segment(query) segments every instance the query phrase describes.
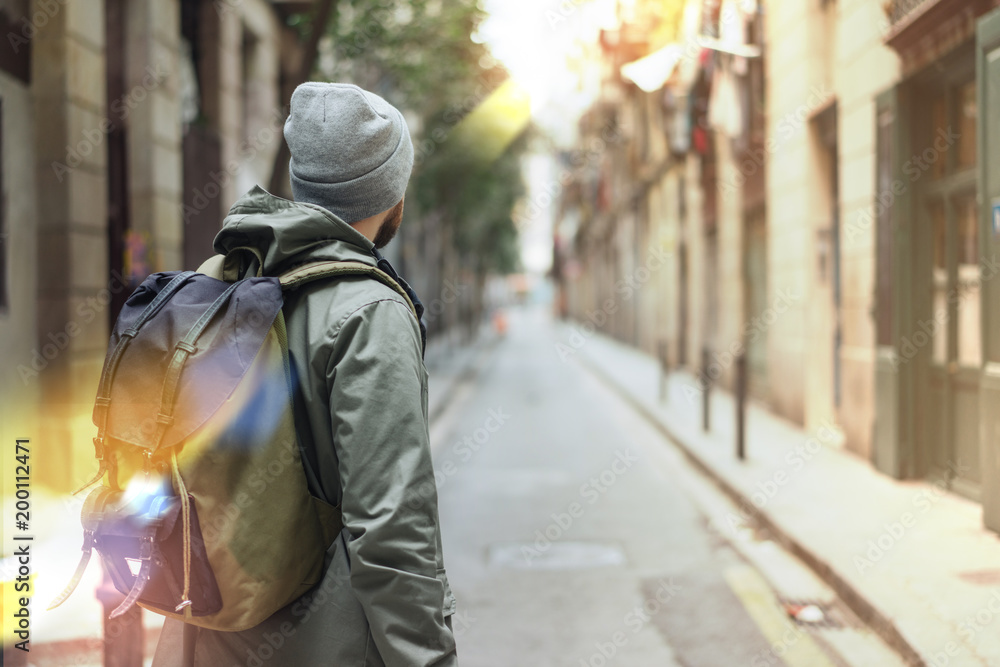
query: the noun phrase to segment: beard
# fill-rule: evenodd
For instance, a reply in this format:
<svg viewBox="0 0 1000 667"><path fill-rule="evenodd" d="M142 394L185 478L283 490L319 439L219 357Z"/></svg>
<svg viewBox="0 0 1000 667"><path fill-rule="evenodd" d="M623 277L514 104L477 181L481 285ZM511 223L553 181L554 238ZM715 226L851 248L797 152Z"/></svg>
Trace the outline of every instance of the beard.
<svg viewBox="0 0 1000 667"><path fill-rule="evenodd" d="M400 226L403 215L403 199L398 204L391 209L383 222L380 226L373 241L375 249L380 249L386 246L394 237Z"/></svg>

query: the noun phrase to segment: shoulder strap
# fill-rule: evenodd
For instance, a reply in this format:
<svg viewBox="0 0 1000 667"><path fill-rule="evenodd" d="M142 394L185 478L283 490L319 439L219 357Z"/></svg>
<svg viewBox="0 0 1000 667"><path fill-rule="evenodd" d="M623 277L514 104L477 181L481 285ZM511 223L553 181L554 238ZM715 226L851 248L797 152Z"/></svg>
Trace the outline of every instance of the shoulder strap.
<svg viewBox="0 0 1000 667"><path fill-rule="evenodd" d="M307 263L278 276L283 290L290 290L312 281L346 275L368 275L387 285L402 297L416 317L418 315L412 300L402 286L391 276L379 268L358 261L341 261L327 260ZM215 255L198 267L197 272L231 282L236 279L232 272L232 264L226 261L228 257L221 255ZM260 254L255 248L241 247L233 250L229 258L238 251L250 251L260 264Z"/></svg>
<svg viewBox="0 0 1000 667"><path fill-rule="evenodd" d="M283 291L293 289L312 281L346 275L365 275L375 278L392 289L402 297L416 318L416 310L412 301L404 289L390 276L379 268L362 262L350 261L317 261L300 266L279 276Z"/></svg>
<svg viewBox="0 0 1000 667"><path fill-rule="evenodd" d="M259 250L250 246L241 246L233 249L226 255L218 254L214 255L204 262L197 268L197 272L228 282L234 282L239 279L242 260L248 256L256 261L255 275L262 276L263 257Z"/></svg>
<svg viewBox="0 0 1000 667"><path fill-rule="evenodd" d="M362 262L325 260L307 263L278 276L283 290L293 289L312 281L346 275L367 275L378 280L392 289L402 297L413 313L417 315L413 302L402 286L391 276L379 268ZM198 267L197 271L218 279L233 279L232 275L228 270L224 255L215 255ZM232 251L251 251L258 260L260 256L256 249L240 247Z"/></svg>

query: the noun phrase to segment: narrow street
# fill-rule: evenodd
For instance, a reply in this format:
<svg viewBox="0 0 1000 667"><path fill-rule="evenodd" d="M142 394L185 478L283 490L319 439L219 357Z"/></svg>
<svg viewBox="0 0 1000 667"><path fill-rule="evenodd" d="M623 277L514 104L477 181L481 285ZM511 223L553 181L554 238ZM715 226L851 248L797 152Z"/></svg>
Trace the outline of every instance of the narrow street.
<svg viewBox="0 0 1000 667"><path fill-rule="evenodd" d="M482 357L479 372L462 386L431 428L449 577L460 607L454 622L463 667L647 665L651 666L808 665L899 665L904 664L837 602L827 607L824 627L807 629L788 620L767 577L780 579L783 599L813 599L826 593L810 572L772 542L757 536L735 546L717 526L725 522L728 501L683 459L676 449L575 359L562 360L554 348L561 331L544 307L512 311L508 335Z"/></svg>

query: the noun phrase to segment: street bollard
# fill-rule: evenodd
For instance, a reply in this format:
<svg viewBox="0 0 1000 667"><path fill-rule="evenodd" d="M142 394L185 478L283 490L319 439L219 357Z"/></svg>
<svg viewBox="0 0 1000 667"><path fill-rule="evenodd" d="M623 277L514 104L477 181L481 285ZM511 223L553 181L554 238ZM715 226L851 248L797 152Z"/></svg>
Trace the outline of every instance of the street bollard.
<svg viewBox="0 0 1000 667"><path fill-rule="evenodd" d="M114 586L108 575L104 571L104 577L95 594L102 604L104 612L104 656L103 663L104 667L142 667L143 661L144 639L142 621L142 609L138 605L134 606L121 616L112 620L108 618L112 612L126 598Z"/></svg>
<svg viewBox="0 0 1000 667"><path fill-rule="evenodd" d="M712 379L709 374L710 353L708 347L704 347L702 351L702 377L704 385L702 409L703 419L703 431L708 432L710 429L710 398L712 383Z"/></svg>
<svg viewBox="0 0 1000 667"><path fill-rule="evenodd" d="M658 344L658 352L660 364L660 375L659 394L660 402L663 402L668 397L667 356L667 342L661 339Z"/></svg>
<svg viewBox="0 0 1000 667"><path fill-rule="evenodd" d="M747 383L747 363L745 354L740 354L736 360L736 388L736 453L739 460L745 460L745 430Z"/></svg>

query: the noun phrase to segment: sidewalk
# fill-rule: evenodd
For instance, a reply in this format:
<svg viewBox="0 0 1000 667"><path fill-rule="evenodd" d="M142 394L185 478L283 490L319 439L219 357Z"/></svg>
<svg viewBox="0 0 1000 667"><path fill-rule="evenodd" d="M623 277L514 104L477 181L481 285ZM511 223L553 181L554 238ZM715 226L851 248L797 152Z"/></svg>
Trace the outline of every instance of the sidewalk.
<svg viewBox="0 0 1000 667"><path fill-rule="evenodd" d="M984 529L979 505L923 481L898 481L876 472L869 462L839 448L836 429L822 428L811 434L758 407L748 405L746 429L747 460L741 463L735 457L735 406L731 395L718 389L712 391L710 433L701 431L701 397L695 377L678 371L670 375L666 401L659 402L659 364L654 358L595 333L571 357L602 377L673 441L751 515L821 576L855 612L910 662L937 666L1000 665L1000 537ZM570 328L560 328L559 341L568 345ZM743 518L733 516L731 528L737 530Z"/></svg>

